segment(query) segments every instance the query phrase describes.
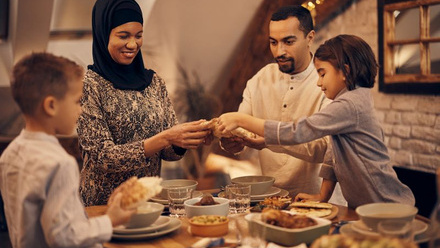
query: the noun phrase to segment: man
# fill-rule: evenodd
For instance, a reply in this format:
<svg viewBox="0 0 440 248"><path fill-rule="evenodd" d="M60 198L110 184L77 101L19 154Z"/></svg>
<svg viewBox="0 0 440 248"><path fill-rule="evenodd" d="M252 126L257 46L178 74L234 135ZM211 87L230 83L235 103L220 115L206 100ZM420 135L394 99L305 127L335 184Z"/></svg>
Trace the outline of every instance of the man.
<svg viewBox="0 0 440 248"><path fill-rule="evenodd" d="M309 116L323 108L329 102L316 84L318 76L312 60L313 54L309 51L314 39L313 22L309 11L301 6L285 6L277 10L272 16L269 28L270 38L270 48L276 62L267 65L263 68L252 78L248 82L243 94L243 99L237 112L245 113L259 118L282 121L296 121L299 117ZM254 139L222 138L220 142L221 147L228 152L235 153L242 151L245 146L258 149L262 174L275 177L275 186L289 191L290 196L294 196L300 192L319 193L322 180L319 176L320 166L327 148L328 138L321 139L305 144L293 146L271 147L266 146L262 137Z"/></svg>

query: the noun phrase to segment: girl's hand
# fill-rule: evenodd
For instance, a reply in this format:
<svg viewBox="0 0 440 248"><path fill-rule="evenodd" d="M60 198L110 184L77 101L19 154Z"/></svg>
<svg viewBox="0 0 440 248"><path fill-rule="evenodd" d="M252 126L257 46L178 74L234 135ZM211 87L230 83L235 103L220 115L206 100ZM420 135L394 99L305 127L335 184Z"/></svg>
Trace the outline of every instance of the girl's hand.
<svg viewBox="0 0 440 248"><path fill-rule="evenodd" d="M136 213L136 209L130 209L126 210L121 207L121 203L122 193L117 193L114 192L110 198L111 199L108 203L108 208L106 213L109 217L111 221L113 227L127 223L130 219L133 214Z"/></svg>
<svg viewBox="0 0 440 248"><path fill-rule="evenodd" d="M208 136L210 133L210 129L200 124L205 120L200 120L198 121L189 122L176 125L165 131L167 134L167 139L170 143L172 145L178 146L187 149L195 149L201 144L207 141L210 142L210 138Z"/></svg>
<svg viewBox="0 0 440 248"><path fill-rule="evenodd" d="M242 117L244 115L236 112L229 112L231 113L226 113L221 115L218 119L219 129L223 133L227 133L239 127L239 121Z"/></svg>

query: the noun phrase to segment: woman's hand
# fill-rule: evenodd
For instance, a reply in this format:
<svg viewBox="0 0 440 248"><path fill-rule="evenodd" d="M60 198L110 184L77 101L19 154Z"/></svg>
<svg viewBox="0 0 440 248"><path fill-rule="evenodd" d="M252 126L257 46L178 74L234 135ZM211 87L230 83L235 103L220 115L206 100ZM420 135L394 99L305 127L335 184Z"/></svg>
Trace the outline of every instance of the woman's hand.
<svg viewBox="0 0 440 248"><path fill-rule="evenodd" d="M211 133L210 129L200 124L205 120L200 120L198 121L189 122L176 125L165 131L163 131L167 133L166 137L170 144L181 147L187 149L195 149L201 144L205 142L211 142L211 138L207 136Z"/></svg>

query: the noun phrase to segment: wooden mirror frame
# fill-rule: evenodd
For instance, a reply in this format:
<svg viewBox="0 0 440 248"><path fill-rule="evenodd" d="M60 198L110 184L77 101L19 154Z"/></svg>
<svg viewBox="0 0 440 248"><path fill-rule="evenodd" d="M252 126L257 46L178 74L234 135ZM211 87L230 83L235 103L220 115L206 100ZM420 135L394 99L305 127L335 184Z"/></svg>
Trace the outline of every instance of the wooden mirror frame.
<svg viewBox="0 0 440 248"><path fill-rule="evenodd" d="M389 15L392 15L389 9L402 9L413 8L423 4L435 4L440 3L440 0L377 0L378 20L378 42L379 56L378 61L380 66L379 71L379 91L387 93L423 94L440 95L440 74L430 74L430 65L426 66L421 65L421 74L409 74L391 75L394 71L393 58L391 57L393 54L392 47L396 45L407 44L420 44L421 50L421 60L430 61L429 55L422 51L424 46L428 43L433 42L439 42L440 38L430 38L426 29L421 29L420 40L412 40L394 41L394 19L390 20ZM429 14L420 17L420 24L429 23ZM392 72L386 75L386 71Z"/></svg>

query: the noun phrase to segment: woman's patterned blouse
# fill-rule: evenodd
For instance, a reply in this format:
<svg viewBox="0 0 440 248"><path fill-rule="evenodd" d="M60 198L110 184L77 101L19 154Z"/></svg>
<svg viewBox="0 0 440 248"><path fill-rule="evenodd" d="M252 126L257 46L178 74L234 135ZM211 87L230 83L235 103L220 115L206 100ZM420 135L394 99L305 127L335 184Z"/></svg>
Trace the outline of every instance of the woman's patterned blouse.
<svg viewBox="0 0 440 248"><path fill-rule="evenodd" d="M132 176L142 177L147 176L159 176L161 167L161 159L172 161L180 159L183 155L178 155L171 146L166 148L150 157L146 157L144 153L143 140L151 137L177 124L177 119L164 82L156 73L150 85L142 91L124 90L115 89L111 83L92 70L87 70L84 81L83 94L81 101L82 111L78 121L78 129L79 143L84 162L81 173L80 192L86 206L97 205L105 205L113 189Z"/></svg>

